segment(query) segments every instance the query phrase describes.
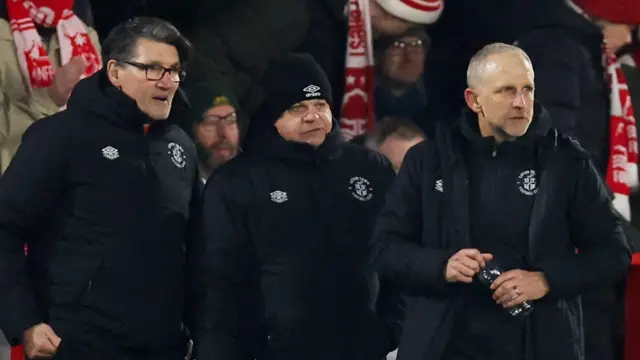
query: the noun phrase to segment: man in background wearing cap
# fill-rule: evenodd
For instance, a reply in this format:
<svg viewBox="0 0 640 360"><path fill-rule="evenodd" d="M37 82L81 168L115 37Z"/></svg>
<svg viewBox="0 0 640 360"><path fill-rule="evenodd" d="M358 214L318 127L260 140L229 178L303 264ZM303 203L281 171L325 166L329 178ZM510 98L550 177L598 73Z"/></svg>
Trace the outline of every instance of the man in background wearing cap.
<svg viewBox="0 0 640 360"><path fill-rule="evenodd" d="M213 171L237 155L240 150L239 142L240 136L237 111L239 107L231 89L225 88L217 89L205 84L190 85L186 90L191 106L189 119L191 123L190 129L198 153L200 170L202 181L205 183Z"/></svg>
<svg viewBox="0 0 640 360"><path fill-rule="evenodd" d="M326 360L346 359L379 360L395 348L395 339L399 329L396 319L402 312L399 299L386 297L382 286L367 261L367 246L376 216L385 201L385 193L394 177L393 169L383 156L359 146L344 142L332 114L331 86L317 63L308 55L287 55L270 63L263 81L268 98L251 122L242 153L213 174L206 186L190 263L191 299L189 322L194 341L195 357L215 359Z"/></svg>
<svg viewBox="0 0 640 360"><path fill-rule="evenodd" d="M581 0L554 2L547 0L547 6L534 22L533 28L518 40L518 45L529 54L536 74L536 98L549 112L553 120L553 126L578 140L591 155L595 166L614 194L614 206L627 220L640 214L631 214L628 195L620 192L620 185L629 189L628 184L618 184L610 174L614 170L612 161L615 149L623 149L626 155L637 150L637 144L631 147L629 142L614 143L610 135L613 122L611 96L619 97L619 91L608 83L606 56L614 56L627 44L631 42L631 25L640 23L640 8L638 0ZM587 360L605 360L618 359L621 350L624 309L623 290L611 286L604 288L594 288L582 294L582 303L584 310L584 327ZM636 138L636 130L629 132L625 129L624 134L631 133Z"/></svg>

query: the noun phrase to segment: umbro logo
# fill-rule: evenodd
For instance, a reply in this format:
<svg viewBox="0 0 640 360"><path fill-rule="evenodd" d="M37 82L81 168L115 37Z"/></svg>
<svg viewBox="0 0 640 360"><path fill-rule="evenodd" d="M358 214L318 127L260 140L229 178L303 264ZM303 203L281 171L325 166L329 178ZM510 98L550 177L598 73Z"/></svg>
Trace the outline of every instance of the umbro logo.
<svg viewBox="0 0 640 360"><path fill-rule="evenodd" d="M435 181L435 185L434 187L436 191L443 192L443 183L442 179Z"/></svg>
<svg viewBox="0 0 640 360"><path fill-rule="evenodd" d="M271 200L276 203L282 203L288 200L287 193L279 190L277 190L270 193Z"/></svg>
<svg viewBox="0 0 640 360"><path fill-rule="evenodd" d="M115 148L111 146L107 146L101 150L104 157L110 160L113 160L119 157L119 151Z"/></svg>
<svg viewBox="0 0 640 360"><path fill-rule="evenodd" d="M316 85L309 85L302 90L305 92L306 92L305 97L307 97L320 96L321 95L320 91L319 93L320 87Z"/></svg>

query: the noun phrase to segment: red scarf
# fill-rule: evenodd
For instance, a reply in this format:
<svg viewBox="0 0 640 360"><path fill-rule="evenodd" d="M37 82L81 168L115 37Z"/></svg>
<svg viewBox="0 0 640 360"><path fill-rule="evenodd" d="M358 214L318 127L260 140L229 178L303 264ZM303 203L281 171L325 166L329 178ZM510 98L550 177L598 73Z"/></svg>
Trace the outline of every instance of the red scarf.
<svg viewBox="0 0 640 360"><path fill-rule="evenodd" d="M606 178L606 182L613 192L625 201L617 204L614 200L614 207L626 218L630 221L630 212L628 208L628 197L631 192L631 186L637 185L638 171L637 167L638 155L638 143L634 111L625 76L620 64L616 57L607 53L603 47L604 63L610 90L610 153Z"/></svg>
<svg viewBox="0 0 640 360"><path fill-rule="evenodd" d="M349 0L347 11L349 22L345 76L345 89L340 121L340 125L343 134L347 140L371 130L374 126L374 80L375 76L374 67L372 38L369 5L369 0Z"/></svg>
<svg viewBox="0 0 640 360"><path fill-rule="evenodd" d="M99 55L92 43L85 27L81 21L72 10L75 0L7 0L7 8L18 57L22 70L31 87L36 88L44 88L52 86L55 70L33 22L43 27L56 28L60 47L61 65L67 64L72 57L81 56L85 59L86 65L83 77L89 76L96 72L103 66Z"/></svg>

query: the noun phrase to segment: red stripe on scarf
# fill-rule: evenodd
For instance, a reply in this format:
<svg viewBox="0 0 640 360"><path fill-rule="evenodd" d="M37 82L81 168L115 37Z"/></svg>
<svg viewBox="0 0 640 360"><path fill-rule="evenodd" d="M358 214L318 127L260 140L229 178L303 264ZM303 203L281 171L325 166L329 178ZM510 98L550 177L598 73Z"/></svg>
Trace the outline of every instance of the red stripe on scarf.
<svg viewBox="0 0 640 360"><path fill-rule="evenodd" d="M84 58L86 64L83 76L87 77L98 71L102 66L101 58L90 38L84 25L72 10L74 2L73 0L8 0L6 3L18 59L25 78L30 86L36 88L45 88L51 86L53 82L55 70L40 36L37 31L34 23L51 28L55 27L60 47L60 57L62 65L68 63L71 58L80 56Z"/></svg>
<svg viewBox="0 0 640 360"><path fill-rule="evenodd" d="M374 69L370 19L368 0L349 0L348 7L349 24L345 76L345 89L341 114L340 127L345 138L349 139L372 130L375 124L374 113L375 70Z"/></svg>
<svg viewBox="0 0 640 360"><path fill-rule="evenodd" d="M429 12L434 12L439 10L442 6L442 1L438 0L400 0L400 2L412 8L420 11Z"/></svg>
<svg viewBox="0 0 640 360"><path fill-rule="evenodd" d="M625 75L617 59L612 55L607 53L603 45L603 54L607 71L607 77L610 90L610 148L609 161L606 178L607 183L613 192L618 194L629 195L631 191L629 184L625 180L625 176L628 168L628 164L636 164L638 160L638 146L634 110L629 92Z"/></svg>

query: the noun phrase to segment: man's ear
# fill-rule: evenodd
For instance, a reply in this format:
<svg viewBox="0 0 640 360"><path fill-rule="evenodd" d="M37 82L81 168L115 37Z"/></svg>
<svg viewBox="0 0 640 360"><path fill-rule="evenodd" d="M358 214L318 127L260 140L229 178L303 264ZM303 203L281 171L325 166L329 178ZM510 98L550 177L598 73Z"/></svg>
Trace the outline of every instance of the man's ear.
<svg viewBox="0 0 640 360"><path fill-rule="evenodd" d="M467 105L472 111L476 113L480 113L482 109L481 106L478 101L478 97L475 92L471 89L467 88L464 92L465 101Z"/></svg>
<svg viewBox="0 0 640 360"><path fill-rule="evenodd" d="M120 88L121 82L122 82L121 75L121 68L116 65L118 65L116 60L111 59L107 63L106 68L106 72L107 76L110 81L115 87Z"/></svg>

